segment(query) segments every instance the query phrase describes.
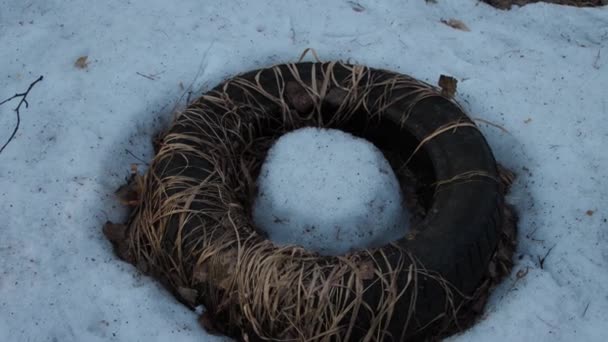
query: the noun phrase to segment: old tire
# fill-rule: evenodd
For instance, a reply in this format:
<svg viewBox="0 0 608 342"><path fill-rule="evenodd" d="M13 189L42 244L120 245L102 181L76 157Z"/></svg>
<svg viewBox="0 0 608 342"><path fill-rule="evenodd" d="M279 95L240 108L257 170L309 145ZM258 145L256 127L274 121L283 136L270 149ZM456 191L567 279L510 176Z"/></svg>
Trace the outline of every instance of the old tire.
<svg viewBox="0 0 608 342"><path fill-rule="evenodd" d="M416 297L402 296L395 304L395 313L388 322L383 322L387 335L398 341L402 337L413 339L424 337L439 321L452 317L452 311L480 285L498 243L504 195L499 190L497 166L491 151L480 131L454 102L441 96L437 90L421 82L411 87L421 87L426 93L422 96L408 87L380 87L367 89L365 111L355 113L348 121L332 122L330 114L341 106L345 90L336 85L352 82L352 65L332 64L332 79L322 100L322 118L316 119L330 127L342 129L372 141L381 149L396 152L404 159L412 156L409 168L422 184L419 195L426 208L426 214L422 222L414 228L415 233L375 252L372 258L387 259L386 265L377 265L381 270L388 272L403 261L401 249L415 257L417 266L428 270L416 279ZM205 122L212 121L214 127L231 124L224 119L229 111L239 111L253 137L275 129L284 114L285 107L278 106L276 98L286 99L291 110L303 112L315 110L302 92L289 95L289 84L310 84L326 77L327 63L298 63L249 72L223 83L210 92L229 99L230 106L215 104L204 96L176 119L166 136L178 137L172 141L190 149L209 149L214 130L192 118L201 115L200 107L205 103ZM183 297L179 278L166 269L151 272L150 268L166 268L164 260L176 255L176 238L184 248L194 244L202 237L193 233L208 219L206 212L217 212L224 204L200 193L188 207L199 213L198 226L185 224L178 232L178 218L171 216L162 228L161 251L147 252L145 269L166 282L177 295ZM151 171L166 177L189 177L204 181L213 176L214 163L229 163L228 159L211 161L191 154L186 161L182 153L165 151L163 160L152 164ZM201 290L197 293L208 293L219 286L210 281L193 286L191 279L197 256L183 257L186 283ZM354 341L368 338L370 315L361 310L348 337ZM224 332L238 336L246 333L249 339L260 338L259 327L255 329L242 322L222 322ZM372 278L365 281L364 301L372 308L387 289ZM367 69L359 84L382 84L398 74L383 70ZM196 297L196 304L204 304L219 320L229 320L232 316L222 313L221 300ZM411 285L411 268L401 265L401 273L395 278L397 290ZM131 228L131 253L136 254L150 242ZM260 86L263 91L235 86L236 79ZM244 147L236 144L230 149L236 156ZM212 239L222 234L215 231L204 238ZM152 252L162 256L150 258ZM133 262L142 264L135 255ZM241 310L237 302L233 310ZM147 204L142 202L139 211ZM265 338L282 336L260 336Z"/></svg>

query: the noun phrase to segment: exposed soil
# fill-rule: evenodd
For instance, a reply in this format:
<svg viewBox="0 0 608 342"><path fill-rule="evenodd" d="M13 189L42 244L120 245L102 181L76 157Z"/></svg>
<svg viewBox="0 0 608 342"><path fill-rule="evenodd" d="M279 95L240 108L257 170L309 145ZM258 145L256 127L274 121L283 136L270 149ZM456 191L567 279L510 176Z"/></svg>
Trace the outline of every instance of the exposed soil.
<svg viewBox="0 0 608 342"><path fill-rule="evenodd" d="M596 7L601 6L608 5L608 0L480 0L500 9L510 9L512 5L523 6L530 3L542 2L579 7Z"/></svg>

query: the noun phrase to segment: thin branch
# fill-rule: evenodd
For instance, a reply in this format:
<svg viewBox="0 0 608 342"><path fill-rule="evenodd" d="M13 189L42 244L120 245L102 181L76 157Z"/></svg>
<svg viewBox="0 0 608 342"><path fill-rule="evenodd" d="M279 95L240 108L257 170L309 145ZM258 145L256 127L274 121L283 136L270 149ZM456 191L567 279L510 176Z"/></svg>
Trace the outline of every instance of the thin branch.
<svg viewBox="0 0 608 342"><path fill-rule="evenodd" d="M9 138L0 148L0 153L4 152L3 151L14 138L19 128L21 119L20 118L20 109L22 104L25 104L25 107L28 108L30 104L27 101L27 97L29 93L35 85L39 82L43 80L42 74L41 76L32 83L31 83L26 91L22 93L18 93L7 99L1 102L0 101L0 106L16 98L21 97L20 102L14 110L16 113L17 118L17 122L13 131Z"/></svg>
<svg viewBox="0 0 608 342"><path fill-rule="evenodd" d="M539 261L540 267L542 269L544 269L544 263L546 259L550 253L556 246L555 244L554 246L550 248L544 256L545 257L540 258L540 256L537 256Z"/></svg>
<svg viewBox="0 0 608 342"><path fill-rule="evenodd" d="M598 52L593 63L593 68L597 70L601 69L600 68L599 62L601 54L601 49L598 49Z"/></svg>
<svg viewBox="0 0 608 342"><path fill-rule="evenodd" d="M157 79L159 75L163 74L166 71L162 71L155 74L148 74L148 75L138 72L135 73L140 76L148 79L153 81Z"/></svg>
<svg viewBox="0 0 608 342"><path fill-rule="evenodd" d="M586 314L591 302L588 302L583 312L582 317L584 318Z"/></svg>
<svg viewBox="0 0 608 342"><path fill-rule="evenodd" d="M126 149L125 148L125 152L133 157L137 160L141 162L145 165L149 166L148 162L147 162L142 159L138 157L133 153L130 150Z"/></svg>
<svg viewBox="0 0 608 342"><path fill-rule="evenodd" d="M549 327L556 330L559 328L554 325L541 318L539 315L536 315L536 316L538 319Z"/></svg>
<svg viewBox="0 0 608 342"><path fill-rule="evenodd" d="M141 76L150 80L154 81L156 79L152 76L146 75L139 72L136 72L137 75Z"/></svg>

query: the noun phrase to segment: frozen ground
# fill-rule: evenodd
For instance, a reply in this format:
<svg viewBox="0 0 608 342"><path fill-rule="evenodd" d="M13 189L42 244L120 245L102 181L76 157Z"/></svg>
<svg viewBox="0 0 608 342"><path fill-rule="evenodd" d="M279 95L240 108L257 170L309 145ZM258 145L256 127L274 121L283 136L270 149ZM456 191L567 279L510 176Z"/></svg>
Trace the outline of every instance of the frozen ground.
<svg viewBox="0 0 608 342"><path fill-rule="evenodd" d="M188 85L203 91L236 72L294 60L305 47L314 47L323 59L344 59L403 72L434 83L441 73L459 78L459 99L473 116L501 124L509 133L481 124L499 160L520 174L511 198L521 213L520 242L514 274L495 292L480 324L450 341L604 341L608 339L608 175L608 126L605 120L608 109L608 9L578 9L538 3L504 13L473 0L401 1L319 1L183 1L178 5L159 0L104 1L0 0L0 100L22 91L41 74L46 78L29 93L29 109L22 109L21 130L0 156L0 341L206 341L194 315L149 279L140 277L132 267L117 260L100 232L106 219L120 221L124 216L111 194L127 177L130 164L151 158L150 137L169 117ZM15 124L14 107L17 101L0 106L0 141L5 141ZM463 21L471 31L456 30L439 21L454 18ZM86 54L89 64L83 69L75 68L74 61Z"/></svg>

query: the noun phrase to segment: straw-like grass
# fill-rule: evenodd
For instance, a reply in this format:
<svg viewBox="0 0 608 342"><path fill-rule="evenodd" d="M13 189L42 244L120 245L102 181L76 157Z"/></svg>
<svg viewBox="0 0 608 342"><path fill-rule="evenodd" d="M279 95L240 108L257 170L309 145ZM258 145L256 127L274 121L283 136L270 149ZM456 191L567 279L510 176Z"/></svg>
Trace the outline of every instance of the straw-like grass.
<svg viewBox="0 0 608 342"><path fill-rule="evenodd" d="M136 191L138 198L127 228L121 255L144 272L158 278L185 303L192 307L204 304L219 331L246 340L303 341L349 341L355 334L362 341L403 340L429 326L451 327L457 325L462 307L472 298L462 293L439 274L425 268L413 255L396 244L336 257L320 256L296 246L277 247L255 230L251 222L250 208L256 189L255 182L266 152L277 138L285 132L305 126L338 127L358 111L367 113L371 121L379 119L386 108L399 101L409 103L401 119L405 122L416 103L430 97L443 97L437 88L406 76L372 77L368 68L332 62L319 65L311 63L312 79L305 81L294 64L286 67L295 83L284 82L285 68L271 67L275 91L268 91L264 84L269 79L260 72L252 80L238 77L225 82L222 87L205 94L178 116L174 124L159 143L159 150L147 173L137 178ZM435 283L443 292L444 310L429 321L421 321L416 317L418 289L421 280ZM482 179L493 182L501 181L480 171L467 173L449 180L438 180L435 185L440 188L451 183ZM419 143L412 155L431 139L454 130L475 127L474 122L455 122L440 128ZM334 74L336 64L350 72L344 81L338 82ZM404 323L397 334L389 325L397 314ZM330 104L337 108L330 118L323 115L323 107ZM380 288L371 299L367 291L372 287ZM269 105L274 108L272 115L267 112Z"/></svg>

